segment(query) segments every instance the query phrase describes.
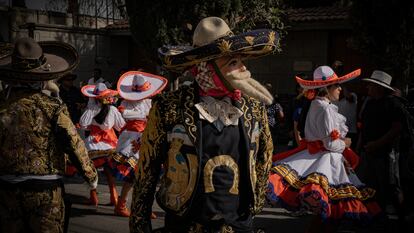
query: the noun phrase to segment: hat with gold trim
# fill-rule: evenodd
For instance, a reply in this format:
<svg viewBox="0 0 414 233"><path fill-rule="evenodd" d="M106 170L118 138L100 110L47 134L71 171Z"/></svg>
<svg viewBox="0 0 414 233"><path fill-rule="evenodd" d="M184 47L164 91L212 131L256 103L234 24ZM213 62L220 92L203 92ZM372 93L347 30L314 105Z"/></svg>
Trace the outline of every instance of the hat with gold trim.
<svg viewBox="0 0 414 233"><path fill-rule="evenodd" d="M246 59L263 56L274 52L279 39L278 35L275 31L267 29L261 29L249 31L235 36L227 24L223 19L216 17L208 17L201 20L195 29L193 36L193 46L166 46L159 48L158 52L165 68L177 71L183 70L193 65L206 61L216 59L223 56L238 54L244 55Z"/></svg>

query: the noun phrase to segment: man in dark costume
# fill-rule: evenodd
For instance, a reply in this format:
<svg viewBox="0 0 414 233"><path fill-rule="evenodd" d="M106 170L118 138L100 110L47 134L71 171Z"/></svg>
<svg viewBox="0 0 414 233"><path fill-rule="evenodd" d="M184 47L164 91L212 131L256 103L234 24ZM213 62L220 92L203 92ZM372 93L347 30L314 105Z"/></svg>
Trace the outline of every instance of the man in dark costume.
<svg viewBox="0 0 414 233"><path fill-rule="evenodd" d="M65 209L63 198L63 184L62 177L65 171L65 152L79 172L91 187L96 187L98 179L96 170L89 159L85 146L70 118L67 108L60 100L42 93L47 81L56 79L73 70L79 62L78 55L73 47L65 43L51 41L38 43L30 38L21 38L16 41L13 52L7 53L0 52L4 56L0 57L0 79L6 83L7 87L4 91L4 98L0 102L0 232L16 233L25 232L42 232L59 233L63 232Z"/></svg>
<svg viewBox="0 0 414 233"><path fill-rule="evenodd" d="M156 195L158 203L166 212L165 227L154 232L254 232L252 221L253 216L261 211L265 201L264 196L273 148L265 106L272 103L272 95L258 82L251 78L250 73L243 64L242 59L270 54L274 51L277 38L275 31L263 29L248 32L234 36L229 27L221 18L209 17L200 21L194 32L193 47L164 47L160 49L160 54L166 69L185 72L196 81L189 86L182 86L179 90L154 98L147 125L141 140L140 156L133 194L130 228L130 232L152 232L150 217L156 187L162 165L165 170L160 182L160 188Z"/></svg>

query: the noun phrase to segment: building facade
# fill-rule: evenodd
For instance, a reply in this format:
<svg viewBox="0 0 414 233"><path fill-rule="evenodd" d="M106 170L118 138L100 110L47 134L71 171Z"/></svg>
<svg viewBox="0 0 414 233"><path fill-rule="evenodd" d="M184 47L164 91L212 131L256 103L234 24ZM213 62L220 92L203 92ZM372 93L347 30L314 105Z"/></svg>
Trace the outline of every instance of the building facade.
<svg viewBox="0 0 414 233"><path fill-rule="evenodd" d="M79 52L81 60L79 66L75 71L78 77L77 83L89 79L95 67L102 69L104 78L115 83L121 70L142 68L151 72L156 72L152 64L146 64L146 59L141 54L139 48L133 41L125 15L122 18L122 10L114 4L113 0L78 0L66 1L62 0L54 1L49 0L29 1L22 1L0 0L0 41L12 42L17 38L23 36L30 36L38 41L47 40L57 40L67 42L73 45ZM372 67L364 56L351 48L350 43L352 29L348 20L348 8L342 7L315 7L309 8L291 9L287 11L288 19L287 35L282 40L282 52L274 55L249 61L248 65L255 78L263 82L273 83L274 91L280 95L294 95L296 83L293 79L295 75L312 77L312 72L318 65L330 65L337 60L344 64L344 72L350 71L357 68L363 68L363 77L371 73Z"/></svg>
<svg viewBox="0 0 414 233"><path fill-rule="evenodd" d="M128 65L128 52L129 38L109 34L106 26L123 19L118 10L111 0L91 1L53 1L49 0L29 1L16 1L0 0L0 42L6 42L13 43L18 37L31 37L38 41L47 41L54 40L66 42L73 46L78 50L80 57L80 63L78 67L74 72L78 75L77 83L87 80L92 76L94 67L102 69L104 78L113 82L117 80L117 76L120 70ZM77 3L75 11L70 3ZM92 3L89 5L85 5L86 2Z"/></svg>

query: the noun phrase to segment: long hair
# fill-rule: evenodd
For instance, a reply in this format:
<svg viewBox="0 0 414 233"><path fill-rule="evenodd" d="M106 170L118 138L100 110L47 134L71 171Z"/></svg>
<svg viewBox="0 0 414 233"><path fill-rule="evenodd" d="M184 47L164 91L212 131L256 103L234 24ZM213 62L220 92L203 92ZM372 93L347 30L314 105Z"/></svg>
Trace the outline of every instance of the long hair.
<svg viewBox="0 0 414 233"><path fill-rule="evenodd" d="M94 118L94 119L98 124L102 124L104 122L109 111L110 105L102 105L102 107L100 111Z"/></svg>
<svg viewBox="0 0 414 233"><path fill-rule="evenodd" d="M302 109L299 116L298 125L297 127L301 137L303 138L305 137L304 132L306 120L307 115L311 104L312 100L308 100L307 98L301 97L305 99L304 100L302 104Z"/></svg>
<svg viewBox="0 0 414 233"><path fill-rule="evenodd" d="M324 97L328 95L328 89L330 86L326 87L322 87L317 89L316 88L317 96L322 97Z"/></svg>

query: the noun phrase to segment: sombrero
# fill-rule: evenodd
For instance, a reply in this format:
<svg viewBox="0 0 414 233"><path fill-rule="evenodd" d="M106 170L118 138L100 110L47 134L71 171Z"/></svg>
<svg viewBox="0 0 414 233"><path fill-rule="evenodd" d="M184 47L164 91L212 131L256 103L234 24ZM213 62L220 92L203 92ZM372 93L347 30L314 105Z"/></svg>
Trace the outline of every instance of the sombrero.
<svg viewBox="0 0 414 233"><path fill-rule="evenodd" d="M335 84L338 84L346 82L351 80L357 77L361 74L361 69L358 69L351 72L343 76L339 77L334 72L331 67L327 66L318 66L320 67L316 68L313 74L313 80L305 80L300 78L296 76L296 80L300 86L306 89L315 89L328 86Z"/></svg>
<svg viewBox="0 0 414 233"><path fill-rule="evenodd" d="M75 69L79 62L78 54L72 46L66 43L54 41L37 42L31 38L20 38L15 43L13 49L9 46L1 46L0 57L0 66L1 80L32 82L39 81L44 81L58 78Z"/></svg>
<svg viewBox="0 0 414 233"><path fill-rule="evenodd" d="M123 74L118 81L117 88L119 95L123 98L127 100L131 100L136 101L151 97L161 92L166 86L168 82L164 77L158 76L153 74L137 71L130 71Z"/></svg>
<svg viewBox="0 0 414 233"><path fill-rule="evenodd" d="M93 98L103 98L109 96L115 96L119 93L117 91L106 88L108 87L103 83L99 83L96 85L87 85L82 87L81 90L82 94L88 97Z"/></svg>
<svg viewBox="0 0 414 233"><path fill-rule="evenodd" d="M210 60L225 56L237 54L243 54L246 58L250 58L262 56L269 54L275 51L279 38L275 31L267 29L260 29L247 32L238 35L234 35L224 20L217 17L208 17L200 21L195 30L193 36L193 46L165 46L160 48L158 52L164 67L171 70L179 71L201 62Z"/></svg>
<svg viewBox="0 0 414 233"><path fill-rule="evenodd" d="M369 78L362 79L362 81L365 81L377 84L378 85L383 87L392 91L395 91L395 89L391 87L392 76L385 72L378 70L374 70L372 74Z"/></svg>

